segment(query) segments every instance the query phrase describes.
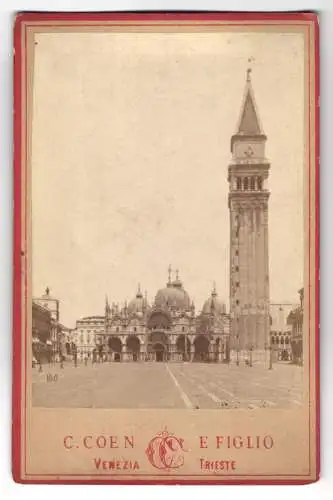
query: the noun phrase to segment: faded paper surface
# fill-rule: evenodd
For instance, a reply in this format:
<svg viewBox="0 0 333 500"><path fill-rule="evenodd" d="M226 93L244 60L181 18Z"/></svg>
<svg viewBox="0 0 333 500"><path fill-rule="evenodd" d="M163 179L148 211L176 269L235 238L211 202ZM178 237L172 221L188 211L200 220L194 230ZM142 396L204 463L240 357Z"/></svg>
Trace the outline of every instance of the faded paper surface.
<svg viewBox="0 0 333 500"><path fill-rule="evenodd" d="M106 27L27 27L26 95L27 99L27 183L22 194L26 207L27 263L28 294L25 298L27 324L23 382L26 389L22 464L25 478L92 479L247 479L310 479L315 476L314 365L315 320L314 315L314 284L313 220L308 215L314 212L314 148L307 138L313 138L314 99L313 78L313 35L311 25L245 28L222 25L209 29L200 25L184 28L166 23L155 28ZM103 316L112 301L131 303L139 283L147 292L146 301L153 305L156 291L166 287L168 264L177 267L185 288L199 313L214 286L229 313L230 248L228 198L228 166L231 160L230 143L239 117L249 63L252 70L252 83L260 118L267 138L266 155L271 163L268 182L270 193L268 230L270 303L298 305L298 290L304 286L303 367L277 361L270 372L267 348L263 365L248 367L245 354L237 367L235 349L228 364L183 363L175 359L160 364L153 361L138 363L113 363L114 359L92 366L83 353L76 369L71 361L51 363L40 372L33 368L31 300L40 296L48 285L60 300L60 323L69 327L79 346L81 331L74 323L82 317ZM180 467L157 467L156 452L181 462ZM175 438L153 443L153 458L149 461L149 443L166 428ZM228 400L238 395L240 409L223 409L224 400ZM262 387L270 393L262 405ZM57 376L54 382L47 382L47 375Z"/></svg>

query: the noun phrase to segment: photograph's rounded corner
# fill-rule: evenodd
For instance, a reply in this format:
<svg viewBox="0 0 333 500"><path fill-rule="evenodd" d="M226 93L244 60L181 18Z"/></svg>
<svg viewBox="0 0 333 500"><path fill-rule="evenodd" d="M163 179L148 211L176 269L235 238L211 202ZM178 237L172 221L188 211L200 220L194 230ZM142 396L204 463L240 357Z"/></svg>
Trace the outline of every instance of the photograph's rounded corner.
<svg viewBox="0 0 333 500"><path fill-rule="evenodd" d="M22 477L21 472L19 467L17 467L16 463L13 463L12 469L11 472L11 477L13 482L21 485L26 483L26 482Z"/></svg>

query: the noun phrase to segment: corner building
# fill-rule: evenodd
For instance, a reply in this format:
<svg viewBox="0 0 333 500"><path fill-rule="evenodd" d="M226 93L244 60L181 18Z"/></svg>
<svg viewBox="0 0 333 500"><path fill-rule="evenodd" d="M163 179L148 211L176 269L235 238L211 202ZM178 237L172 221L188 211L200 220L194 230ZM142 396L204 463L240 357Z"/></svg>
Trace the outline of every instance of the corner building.
<svg viewBox="0 0 333 500"><path fill-rule="evenodd" d="M235 134L231 137L231 150L232 156L228 171L229 194L230 232L230 297L231 335L233 348L242 352L251 354L253 361L263 360L269 343L269 266L268 243L268 203L270 194L266 185L269 174L270 165L265 155L265 146L267 138L261 124L255 100L251 79L250 70L248 71L241 111Z"/></svg>

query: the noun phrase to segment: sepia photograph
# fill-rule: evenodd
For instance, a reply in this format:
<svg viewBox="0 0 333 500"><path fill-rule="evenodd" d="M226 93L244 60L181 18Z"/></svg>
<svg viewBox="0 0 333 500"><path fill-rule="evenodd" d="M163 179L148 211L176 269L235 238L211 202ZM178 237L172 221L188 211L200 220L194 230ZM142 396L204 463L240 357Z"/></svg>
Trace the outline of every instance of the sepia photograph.
<svg viewBox="0 0 333 500"><path fill-rule="evenodd" d="M33 299L32 303L33 405L46 407L165 408L292 407L303 404L303 239L304 41L301 34L225 33L183 37L178 34L124 35L102 34L37 35L36 42L35 100L32 157L32 267ZM59 83L50 88L41 85L45 77ZM48 125L48 117L55 113L64 117ZM45 373L58 380L56 384L45 384ZM34 154L34 140L44 145Z"/></svg>
<svg viewBox="0 0 333 500"><path fill-rule="evenodd" d="M256 473L257 464L270 475L313 477L315 466L310 444L314 422L308 414L314 401L316 348L315 299L316 287L315 212L316 208L313 134L314 120L314 18L300 15L299 23L275 21L228 23L221 18L214 25L205 20L173 22L166 19L110 20L103 26L91 23L26 19L24 46L28 56L24 65L26 90L26 164L23 176L25 207L23 266L25 322L24 350L28 439L38 444L30 451L31 469L25 475L50 474L56 463L66 474L81 475L83 459L43 463L46 451L36 430L52 420L63 430L66 421L72 428L61 432L62 453L69 457L75 448L135 448L136 434L150 424L144 416L149 410L156 437L144 445L143 453L152 467L170 475L188 466L188 475L203 474L241 475L245 479ZM186 421L192 439L205 449L214 441L215 448L258 448L258 460L247 459L244 471L234 457L216 465L212 457L187 458L194 446L186 448ZM301 443L279 467L264 454L288 455L292 443L275 437L279 431L284 440L295 431L295 443ZM104 430L75 433L89 416L92 411ZM117 459L93 455L94 470L116 468ZM106 434L104 416L120 426L116 436ZM214 430L222 417L229 427L228 437ZM144 468L138 459L128 458L132 475ZM172 415L172 426L158 422ZM257 429L244 431L248 421ZM182 431L174 427L176 421L182 422ZM208 436L210 425L215 438Z"/></svg>

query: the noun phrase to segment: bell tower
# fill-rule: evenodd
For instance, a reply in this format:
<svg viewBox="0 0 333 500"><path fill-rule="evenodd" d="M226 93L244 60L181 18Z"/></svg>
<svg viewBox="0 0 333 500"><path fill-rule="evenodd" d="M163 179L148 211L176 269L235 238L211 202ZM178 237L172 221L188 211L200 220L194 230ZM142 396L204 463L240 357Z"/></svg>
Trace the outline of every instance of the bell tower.
<svg viewBox="0 0 333 500"><path fill-rule="evenodd" d="M248 69L243 100L239 119L235 133L231 139L231 152L232 156L228 171L229 194L230 232L230 300L231 322L231 336L233 348L245 352L251 364L257 360L264 359L264 351L269 341L269 266L268 243L268 208L269 192L266 185L269 173L270 165L265 155L265 146L267 138L261 124L255 100L251 79L251 69Z"/></svg>

